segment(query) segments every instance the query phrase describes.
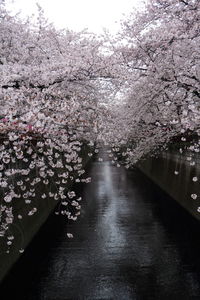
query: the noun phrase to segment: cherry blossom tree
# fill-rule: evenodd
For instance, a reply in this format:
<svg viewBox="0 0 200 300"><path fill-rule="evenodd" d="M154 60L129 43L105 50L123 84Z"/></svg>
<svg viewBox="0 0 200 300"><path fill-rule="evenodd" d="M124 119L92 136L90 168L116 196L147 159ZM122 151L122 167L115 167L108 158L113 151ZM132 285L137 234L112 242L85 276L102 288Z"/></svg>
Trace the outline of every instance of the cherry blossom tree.
<svg viewBox="0 0 200 300"><path fill-rule="evenodd" d="M83 178L85 172L82 162L82 147L85 142L92 148L97 140L101 112L103 114L103 109L99 104L106 96L105 88L102 83L106 81L110 76L102 50L103 39L97 39L91 34L84 32L77 33L66 30L57 30L45 20L43 10L39 7L38 23L34 24L22 21L15 16L10 16L2 3L0 9L0 37L2 42L0 48L0 69L2 75L0 79L0 109L1 113L0 128L1 141L0 166L1 171L0 184L2 194L0 235L5 236L15 218L30 217L36 213L38 208L34 206L34 197L44 199L48 197L61 202L59 214L65 215L69 219L76 220L81 208L79 202L81 198L76 195L75 191L70 191L68 187L74 182L90 182L89 178ZM20 215L16 216L14 212L15 203L18 198L25 204L24 216ZM40 184L44 186L42 195L38 194ZM45 187L53 184L53 189L49 192ZM10 247L12 242L8 241ZM88 155L92 155L91 150Z"/></svg>
<svg viewBox="0 0 200 300"><path fill-rule="evenodd" d="M160 145L165 145L175 136L190 132L200 134L199 90L200 76L199 71L200 35L199 28L200 6L199 1L190 1L172 0L168 1L150 0L145 10L137 14L133 13L126 19L122 23L121 41L117 40L115 51L118 59L121 65L121 78L123 81L122 88L124 95L124 104L120 111L116 111L116 116L119 120L120 124L125 124L119 127L125 132L119 135L120 141L122 136L126 136L126 142L133 145L133 149L129 152L128 159L128 163L132 164L145 155L151 152Z"/></svg>

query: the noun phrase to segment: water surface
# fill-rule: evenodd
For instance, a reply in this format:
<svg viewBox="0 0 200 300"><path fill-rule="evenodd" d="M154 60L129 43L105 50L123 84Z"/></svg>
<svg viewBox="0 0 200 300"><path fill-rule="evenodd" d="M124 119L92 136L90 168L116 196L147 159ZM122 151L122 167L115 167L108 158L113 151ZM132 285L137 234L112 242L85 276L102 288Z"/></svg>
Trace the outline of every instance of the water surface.
<svg viewBox="0 0 200 300"><path fill-rule="evenodd" d="M160 190L138 170L127 171L123 167L118 168L106 160L102 162L94 161L88 173L93 178L91 183L83 186L81 192L84 199L81 218L76 223L70 224L63 218L52 216L31 244L3 284L1 288L1 299L51 300L72 299L145 299L200 299L200 234L199 223L196 221L168 196ZM73 232L74 239L67 239L67 232Z"/></svg>

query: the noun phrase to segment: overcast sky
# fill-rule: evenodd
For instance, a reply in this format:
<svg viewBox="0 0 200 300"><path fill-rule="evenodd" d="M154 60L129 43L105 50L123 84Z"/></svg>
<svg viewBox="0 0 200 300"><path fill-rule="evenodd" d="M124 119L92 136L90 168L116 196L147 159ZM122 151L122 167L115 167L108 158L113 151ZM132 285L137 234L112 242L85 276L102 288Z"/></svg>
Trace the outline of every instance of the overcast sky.
<svg viewBox="0 0 200 300"><path fill-rule="evenodd" d="M112 33L116 33L120 26L116 22L123 18L123 14L127 14L134 9L140 9L144 1L145 0L37 0L8 0L12 3L8 6L14 11L21 11L22 15L25 16L30 15L36 11L36 2L38 2L43 8L48 19L55 24L56 27L61 28L67 28L79 31L85 28L96 33L101 33L103 27L109 29Z"/></svg>

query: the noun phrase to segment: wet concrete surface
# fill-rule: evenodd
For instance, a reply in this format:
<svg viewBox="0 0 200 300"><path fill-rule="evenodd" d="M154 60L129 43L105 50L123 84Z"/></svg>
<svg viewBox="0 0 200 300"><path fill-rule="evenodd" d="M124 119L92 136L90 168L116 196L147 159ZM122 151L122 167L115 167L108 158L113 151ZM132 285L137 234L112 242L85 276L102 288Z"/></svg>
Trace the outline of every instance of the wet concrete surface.
<svg viewBox="0 0 200 300"><path fill-rule="evenodd" d="M92 182L82 187L83 202L82 214L77 222L69 223L62 217L51 216L0 287L0 300L15 299L39 300L84 299L133 299L140 300L157 299L161 300L170 299L200 299L200 225L173 200L158 188L138 170L128 171L121 167L112 166L108 161L100 162L92 162L88 175L92 176ZM74 239L66 238L67 232L73 232Z"/></svg>

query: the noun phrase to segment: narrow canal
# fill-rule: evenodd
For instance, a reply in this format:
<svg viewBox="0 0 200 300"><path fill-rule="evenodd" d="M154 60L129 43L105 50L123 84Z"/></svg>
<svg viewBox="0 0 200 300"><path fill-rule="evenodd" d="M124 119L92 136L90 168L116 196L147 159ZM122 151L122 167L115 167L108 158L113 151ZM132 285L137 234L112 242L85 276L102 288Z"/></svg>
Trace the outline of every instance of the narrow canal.
<svg viewBox="0 0 200 300"><path fill-rule="evenodd" d="M200 232L199 225L171 199L154 185L150 180L137 170L126 171L123 167L118 168L105 159L103 162L96 161L92 163L89 172L92 178L92 182L82 187L83 207L81 216L78 221L72 224L67 223L62 217L51 216L9 275L1 287L0 299L52 300L77 299L143 299L173 299L200 299ZM71 232L75 235L73 239L67 239L67 232Z"/></svg>

